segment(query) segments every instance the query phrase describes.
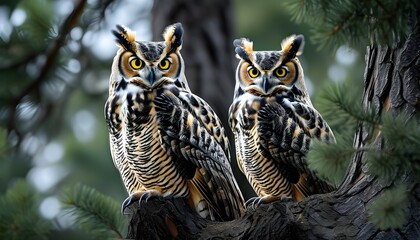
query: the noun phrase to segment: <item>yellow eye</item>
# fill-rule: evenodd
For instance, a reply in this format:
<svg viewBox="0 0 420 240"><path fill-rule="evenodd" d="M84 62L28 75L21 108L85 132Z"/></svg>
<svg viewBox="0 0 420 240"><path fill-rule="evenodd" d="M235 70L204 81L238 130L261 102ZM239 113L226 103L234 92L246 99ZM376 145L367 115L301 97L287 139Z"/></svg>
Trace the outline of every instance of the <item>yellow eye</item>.
<svg viewBox="0 0 420 240"><path fill-rule="evenodd" d="M252 78L257 78L255 77L259 76L259 72L258 69L254 67L250 67L248 70L248 75Z"/></svg>
<svg viewBox="0 0 420 240"><path fill-rule="evenodd" d="M286 76L288 72L285 68L281 67L280 67L275 70L275 74L276 76L281 78Z"/></svg>
<svg viewBox="0 0 420 240"><path fill-rule="evenodd" d="M158 66L161 70L165 70L169 69L169 68L171 64L171 62L167 59L165 59L161 61Z"/></svg>
<svg viewBox="0 0 420 240"><path fill-rule="evenodd" d="M140 69L143 65L143 61L138 58L133 58L135 59L130 60L130 64L132 68L136 70Z"/></svg>

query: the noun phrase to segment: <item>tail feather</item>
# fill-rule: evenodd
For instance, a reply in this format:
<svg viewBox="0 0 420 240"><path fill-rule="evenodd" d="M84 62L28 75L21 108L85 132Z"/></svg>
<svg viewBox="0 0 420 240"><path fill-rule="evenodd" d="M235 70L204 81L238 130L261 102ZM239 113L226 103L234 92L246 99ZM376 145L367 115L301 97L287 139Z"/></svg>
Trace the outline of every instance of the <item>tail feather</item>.
<svg viewBox="0 0 420 240"><path fill-rule="evenodd" d="M190 190L188 202L191 208L195 210L201 217L206 218L210 218L211 220L215 220L214 211L210 210L215 208L215 206L211 206L213 201L212 202L213 197L212 194L211 187L205 179L205 178L199 169L197 169L195 174L193 178L187 182Z"/></svg>

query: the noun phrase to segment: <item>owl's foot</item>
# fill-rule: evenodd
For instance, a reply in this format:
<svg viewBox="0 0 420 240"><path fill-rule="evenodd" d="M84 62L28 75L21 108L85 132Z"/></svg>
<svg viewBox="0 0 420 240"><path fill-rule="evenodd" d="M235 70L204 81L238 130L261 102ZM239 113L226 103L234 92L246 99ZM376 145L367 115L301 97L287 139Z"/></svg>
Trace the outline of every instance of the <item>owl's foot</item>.
<svg viewBox="0 0 420 240"><path fill-rule="evenodd" d="M259 206L262 204L266 204L276 200L280 199L280 198L276 196L268 195L269 196L259 197L253 197L248 200L247 200L245 204L246 208L250 208L254 210Z"/></svg>
<svg viewBox="0 0 420 240"><path fill-rule="evenodd" d="M161 196L162 195L161 192L160 192L156 190L150 190L146 191L140 191L132 193L129 197L126 198L122 204L121 208L121 212L124 216L124 211L128 206L137 201L141 204L141 202L147 202L150 198L155 197Z"/></svg>
<svg viewBox="0 0 420 240"><path fill-rule="evenodd" d="M266 195L268 196L260 197L253 197L248 200L247 200L245 204L246 208L250 208L254 210L259 206L262 204L267 204L277 200L285 201L286 202L293 201L293 198L289 196L282 196Z"/></svg>

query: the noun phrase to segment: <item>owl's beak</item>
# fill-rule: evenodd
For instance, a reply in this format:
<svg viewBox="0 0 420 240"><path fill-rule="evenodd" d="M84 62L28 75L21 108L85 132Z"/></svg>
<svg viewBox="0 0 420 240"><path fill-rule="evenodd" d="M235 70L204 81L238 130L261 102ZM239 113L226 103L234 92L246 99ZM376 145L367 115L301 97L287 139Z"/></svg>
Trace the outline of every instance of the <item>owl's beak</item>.
<svg viewBox="0 0 420 240"><path fill-rule="evenodd" d="M149 83L152 85L153 85L156 79L155 78L155 69L152 67L151 66L148 78Z"/></svg>
<svg viewBox="0 0 420 240"><path fill-rule="evenodd" d="M268 91L271 87L271 83L270 85L268 77L265 73L263 76L263 79L262 86L265 93L268 93Z"/></svg>

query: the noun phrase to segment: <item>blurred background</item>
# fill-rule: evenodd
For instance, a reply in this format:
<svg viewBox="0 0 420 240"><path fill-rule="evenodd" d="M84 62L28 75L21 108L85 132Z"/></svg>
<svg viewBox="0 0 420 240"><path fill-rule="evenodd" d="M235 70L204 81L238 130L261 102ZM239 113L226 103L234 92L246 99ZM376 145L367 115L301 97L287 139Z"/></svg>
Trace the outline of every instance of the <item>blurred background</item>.
<svg viewBox="0 0 420 240"><path fill-rule="evenodd" d="M127 197L118 172L113 165L109 150L108 133L103 113L104 104L108 95L108 84L112 60L117 50L111 31L117 24L125 25L136 31L138 40L161 40L162 31L166 25L179 21L183 24L185 33L182 53L187 66L186 75L193 92L202 97L215 109L227 128L227 112L232 99L235 80L234 73L236 63L232 42L235 38L246 37L254 41L254 50L280 50L280 41L292 34L303 34L306 40L303 55L299 57L305 71L305 80L316 108L320 97L329 85L346 82L351 89L363 87L364 49L354 49L344 45L337 48L320 48L311 41L312 30L306 24L296 23L282 1L223 0L211 1L175 0L171 1L155 0L89 0L85 1L59 0L7 0L0 2L0 194L4 195L17 180L24 179L39 197L36 203L37 214L49 224L49 228L61 239L84 235L75 230L73 217L61 210L60 196L63 190L78 183L92 187L120 203ZM234 158L233 167L240 186L246 199L254 195L243 175L238 172ZM339 126L332 126L334 131L339 131ZM327 120L335 116L324 116Z"/></svg>

